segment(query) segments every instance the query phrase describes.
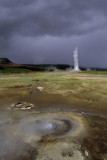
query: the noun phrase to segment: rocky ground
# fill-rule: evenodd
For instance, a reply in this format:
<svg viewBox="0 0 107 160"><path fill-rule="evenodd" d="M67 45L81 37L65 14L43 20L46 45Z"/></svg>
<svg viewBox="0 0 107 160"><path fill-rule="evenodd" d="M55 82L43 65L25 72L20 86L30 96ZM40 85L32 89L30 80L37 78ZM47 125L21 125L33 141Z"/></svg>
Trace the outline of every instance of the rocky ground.
<svg viewBox="0 0 107 160"><path fill-rule="evenodd" d="M92 111L92 109L82 107L74 106L66 97L59 94L52 94L45 92L45 88L38 88L31 85L26 85L28 86L23 86L0 88L0 159L3 160L65 160L107 160L107 116L105 112L100 112L101 108L96 110Z"/></svg>

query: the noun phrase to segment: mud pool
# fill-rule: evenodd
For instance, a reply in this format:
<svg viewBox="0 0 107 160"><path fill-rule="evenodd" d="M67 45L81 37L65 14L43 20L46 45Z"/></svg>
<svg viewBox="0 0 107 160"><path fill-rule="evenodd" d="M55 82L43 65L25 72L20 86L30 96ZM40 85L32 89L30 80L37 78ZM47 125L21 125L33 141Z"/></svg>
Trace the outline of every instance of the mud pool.
<svg viewBox="0 0 107 160"><path fill-rule="evenodd" d="M50 108L50 105L44 108L43 109L42 104L38 112L36 109L23 111L24 110L15 111L11 110L9 111L3 110L0 114L0 159L3 160L32 160L46 160L44 159L51 160L49 159L55 160L59 159L64 160L98 160L106 160L106 146L107 148L106 139L106 134L107 130L106 126L107 122L106 116L94 114L89 113L81 109L77 111L76 107L65 106L61 107L60 105L50 111L48 108Z"/></svg>

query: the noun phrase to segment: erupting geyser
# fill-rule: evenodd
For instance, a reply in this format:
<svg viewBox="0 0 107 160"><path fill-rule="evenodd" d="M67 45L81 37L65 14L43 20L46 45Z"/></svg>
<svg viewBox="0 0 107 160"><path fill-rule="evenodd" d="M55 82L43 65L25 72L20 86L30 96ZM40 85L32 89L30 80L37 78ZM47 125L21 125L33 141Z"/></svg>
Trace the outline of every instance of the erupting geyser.
<svg viewBox="0 0 107 160"><path fill-rule="evenodd" d="M78 58L78 47L76 47L74 51L74 56L73 54L74 58L74 69L72 70L76 71L80 71L79 67Z"/></svg>

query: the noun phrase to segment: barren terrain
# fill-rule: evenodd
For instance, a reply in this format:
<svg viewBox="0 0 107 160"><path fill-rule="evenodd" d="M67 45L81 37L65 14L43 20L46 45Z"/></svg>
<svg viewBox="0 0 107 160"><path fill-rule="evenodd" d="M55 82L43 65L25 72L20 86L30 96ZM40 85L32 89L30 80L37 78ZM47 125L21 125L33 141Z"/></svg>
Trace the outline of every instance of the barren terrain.
<svg viewBox="0 0 107 160"><path fill-rule="evenodd" d="M0 75L0 142L0 159L3 160L59 160L107 160L107 94L107 75L97 74L99 75L85 73L65 72L33 72L35 73L21 74L10 74L8 75L4 74ZM22 102L26 102L35 106L29 109L27 108L19 108L11 107L15 104L19 104Z"/></svg>

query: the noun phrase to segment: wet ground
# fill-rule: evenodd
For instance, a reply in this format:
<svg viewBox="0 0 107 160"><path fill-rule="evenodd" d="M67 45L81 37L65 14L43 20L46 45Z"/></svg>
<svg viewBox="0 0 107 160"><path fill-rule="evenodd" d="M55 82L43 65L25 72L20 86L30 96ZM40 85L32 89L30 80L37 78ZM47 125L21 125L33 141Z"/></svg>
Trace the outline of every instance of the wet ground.
<svg viewBox="0 0 107 160"><path fill-rule="evenodd" d="M58 95L52 95L42 92L38 91L34 89L32 90L25 96L23 92L20 97L21 88L17 88L17 94L13 96L12 87L6 95L5 99L1 96L0 109L1 107L0 118L0 160L107 160L107 116L105 113L93 112L78 106L73 106L67 102L66 98ZM19 101L26 101L35 105L36 107L30 110L11 110L13 109L7 110L7 108L12 104ZM25 88L24 90L27 92L30 88Z"/></svg>

